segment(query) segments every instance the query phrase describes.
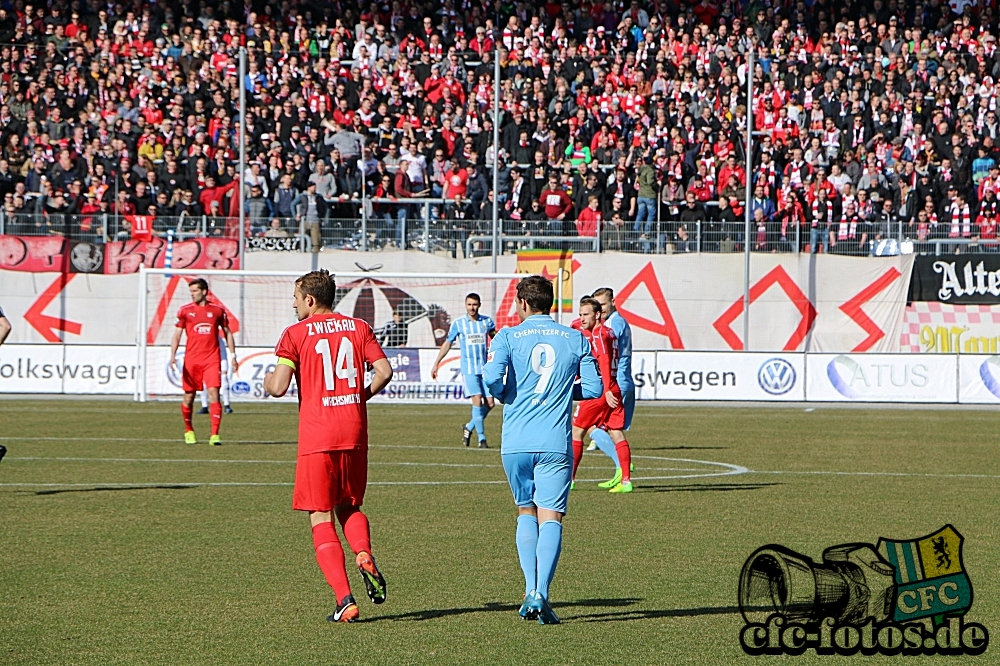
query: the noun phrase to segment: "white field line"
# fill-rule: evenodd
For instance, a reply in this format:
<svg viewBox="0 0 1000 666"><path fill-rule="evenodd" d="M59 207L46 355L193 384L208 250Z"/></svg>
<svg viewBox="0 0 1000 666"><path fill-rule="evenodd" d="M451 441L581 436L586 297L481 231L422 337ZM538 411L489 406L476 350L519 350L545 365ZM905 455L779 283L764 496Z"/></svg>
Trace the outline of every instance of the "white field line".
<svg viewBox="0 0 1000 666"><path fill-rule="evenodd" d="M257 460L193 459L149 458L112 458L90 457L46 457L20 456L18 457L5 457L5 461L49 461L82 462L133 463L184 463L197 464L201 463L216 464L266 464L295 465L295 460ZM377 462L369 461L368 466L393 466L479 468L497 469L498 464L477 464L422 462ZM669 467L643 468L648 471L682 471L697 472L701 469L687 467L679 468ZM588 466L581 465L580 469L607 469L606 467Z"/></svg>
<svg viewBox="0 0 1000 666"><path fill-rule="evenodd" d="M752 470L742 466L719 462L645 455L633 455L633 459L641 459L698 464L724 468L718 472L663 476L633 477L637 480L661 480L717 477L753 474L766 475L841 476L994 479L1000 479L1000 474L847 471L825 470ZM294 464L294 461L274 460L175 459L165 458L102 458L80 457L6 457L7 461L48 461L144 463L274 464ZM479 464L401 462L369 462L373 466L453 467L492 468L496 465ZM145 440L126 438L116 439L81 437L53 438L34 438L0 437L0 440L23 440L28 439L52 441L176 441L172 440ZM401 481L397 482L370 482L369 485L444 485L494 483L504 482L464 481ZM419 445L371 445L371 448L395 448L485 452L480 449L466 449L459 447L439 447ZM699 468L679 467L645 468L646 471L699 472ZM190 483L186 485L273 485L275 484L234 483ZM106 484L54 484L62 486L72 485L81 486L110 485ZM606 469L602 467L584 466L580 469ZM602 479L577 479L582 482L599 481ZM145 484L116 484L131 486L140 486ZM496 453L496 448L484 451ZM0 483L0 487L15 485ZM32 487L43 484L24 484Z"/></svg>
<svg viewBox="0 0 1000 666"><path fill-rule="evenodd" d="M849 476L896 477L946 478L963 478L1000 479L1000 475L994 474L950 473L923 473L901 472L864 472L834 471L809 471L775 470L770 471L756 470L748 470L747 474L776 475L814 475Z"/></svg>
<svg viewBox="0 0 1000 666"><path fill-rule="evenodd" d="M279 486L292 486L292 483L234 482L180 482L176 483L162 482L120 483L0 483L0 487L65 487L69 488L80 487L107 488L152 488L165 486L186 487ZM634 477L636 481L701 478L747 474L747 468L726 463L688 459L669 458L656 456L635 456L639 458L675 462L683 462L718 467L722 467L724 471L698 474L690 474L644 477ZM374 486L427 486L450 485L507 485L507 481L462 481L375 481L368 484ZM577 479L581 482L599 482L605 479ZM151 459L125 459L145 462ZM156 459L168 462L176 462L169 459ZM685 468L677 471L689 471ZM113 459L118 462L123 459Z"/></svg>

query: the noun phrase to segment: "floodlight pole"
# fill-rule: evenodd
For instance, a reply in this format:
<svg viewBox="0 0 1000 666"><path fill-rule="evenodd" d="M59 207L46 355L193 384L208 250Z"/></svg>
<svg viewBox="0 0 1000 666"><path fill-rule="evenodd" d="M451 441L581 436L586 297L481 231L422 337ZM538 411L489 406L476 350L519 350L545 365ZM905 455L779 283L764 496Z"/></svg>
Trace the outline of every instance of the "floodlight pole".
<svg viewBox="0 0 1000 666"><path fill-rule="evenodd" d="M239 225L239 247L240 269L245 269L245 238L246 234L245 197L246 141L246 89L245 82L247 74L246 58L247 54L245 47L239 47L239 154L238 197L239 209L238 213Z"/></svg>
<svg viewBox="0 0 1000 666"><path fill-rule="evenodd" d="M247 51L245 47L239 47L239 170L237 179L238 187L238 193L239 247L240 269L245 271L246 241L246 217L245 194L246 185L245 181L246 163L246 101ZM245 285L241 280L239 305L241 326L240 327L240 343L245 344Z"/></svg>
<svg viewBox="0 0 1000 666"><path fill-rule="evenodd" d="M500 64L498 39L494 39L494 78L493 123L493 141L494 159L493 172L492 237L491 244L492 266L492 272L497 273L499 230L499 212L498 201L499 197L498 186L499 154L499 124Z"/></svg>
<svg viewBox="0 0 1000 666"><path fill-rule="evenodd" d="M747 113L746 117L745 160L745 206L744 261L743 332L743 351L750 351L749 340L750 274L750 243L752 219L751 208L751 189L753 161L752 156L753 108L753 50L755 46L752 41L747 52Z"/></svg>

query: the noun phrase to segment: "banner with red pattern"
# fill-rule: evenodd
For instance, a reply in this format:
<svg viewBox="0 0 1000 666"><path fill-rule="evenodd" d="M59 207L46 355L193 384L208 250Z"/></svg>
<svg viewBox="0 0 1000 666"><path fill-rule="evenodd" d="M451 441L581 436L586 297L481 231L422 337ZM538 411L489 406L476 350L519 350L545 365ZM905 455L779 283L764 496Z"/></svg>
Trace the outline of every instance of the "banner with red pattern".
<svg viewBox="0 0 1000 666"><path fill-rule="evenodd" d="M57 272L119 275L138 272L140 266L163 268L167 242L162 239L117 241L101 244L59 236L18 236L0 235L0 269L27 272ZM210 238L174 242L172 267L178 268L227 270L239 268L239 247L236 239Z"/></svg>

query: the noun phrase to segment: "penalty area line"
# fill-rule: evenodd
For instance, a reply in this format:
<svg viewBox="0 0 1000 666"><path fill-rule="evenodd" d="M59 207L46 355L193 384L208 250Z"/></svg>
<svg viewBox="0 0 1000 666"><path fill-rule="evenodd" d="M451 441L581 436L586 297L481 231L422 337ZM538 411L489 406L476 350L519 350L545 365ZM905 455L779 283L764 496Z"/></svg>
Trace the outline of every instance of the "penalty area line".
<svg viewBox="0 0 1000 666"><path fill-rule="evenodd" d="M896 477L946 478L999 479L1000 475L964 473L926 473L904 472L873 472L823 471L764 470L748 470L747 474L776 475L801 475L848 476Z"/></svg>

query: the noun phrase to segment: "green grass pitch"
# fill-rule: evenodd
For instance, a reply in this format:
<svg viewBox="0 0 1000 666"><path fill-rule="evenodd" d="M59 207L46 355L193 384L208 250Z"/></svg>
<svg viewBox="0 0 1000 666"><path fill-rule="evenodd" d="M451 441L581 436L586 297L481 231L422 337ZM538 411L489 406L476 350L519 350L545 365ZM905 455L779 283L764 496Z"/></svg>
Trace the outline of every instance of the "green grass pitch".
<svg viewBox="0 0 1000 666"><path fill-rule="evenodd" d="M390 585L387 604L368 604L359 576L349 568L364 623L335 626L324 621L335 601L315 562L307 517L290 509L297 416L293 404L235 405L237 413L223 419L223 448L183 445L177 403L0 400L0 442L10 450L0 466L0 664L419 664L723 664L779 661L744 656L738 645L737 579L745 558L760 545L777 542L816 559L831 544L892 538L916 538L951 522L965 537L964 557L976 594L970 616L1000 636L1000 559L997 546L1000 467L997 454L1000 414L994 411L963 411L639 406L631 435L638 492L614 497L585 482L572 493L562 556L551 595L564 624L547 628L516 618L523 585L514 543L515 512L496 449L481 451L460 446L467 407L371 406L370 485L364 508L372 520L375 553ZM596 481L611 475L610 463L597 451L584 456L580 478ZM500 445L500 420L495 412L487 421L491 445ZM842 659L805 654L785 663L825 663ZM195 417L199 437L207 442L208 417ZM978 661L996 664L993 645ZM716 477L736 465L747 473Z"/></svg>

